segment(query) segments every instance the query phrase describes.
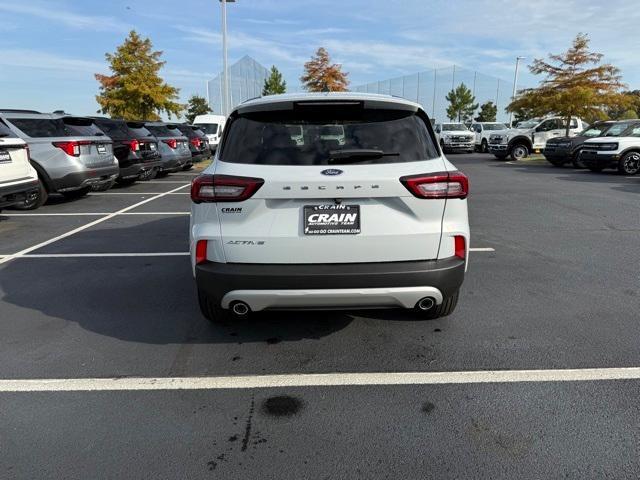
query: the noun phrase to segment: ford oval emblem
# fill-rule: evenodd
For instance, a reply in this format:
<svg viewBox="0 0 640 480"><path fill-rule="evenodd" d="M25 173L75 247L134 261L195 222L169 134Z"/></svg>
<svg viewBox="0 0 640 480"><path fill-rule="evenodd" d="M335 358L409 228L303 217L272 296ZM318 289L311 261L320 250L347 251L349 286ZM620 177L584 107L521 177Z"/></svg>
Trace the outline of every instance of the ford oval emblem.
<svg viewBox="0 0 640 480"><path fill-rule="evenodd" d="M320 172L320 173L324 175L330 176L334 176L339 175L343 173L343 171L339 169L326 169Z"/></svg>

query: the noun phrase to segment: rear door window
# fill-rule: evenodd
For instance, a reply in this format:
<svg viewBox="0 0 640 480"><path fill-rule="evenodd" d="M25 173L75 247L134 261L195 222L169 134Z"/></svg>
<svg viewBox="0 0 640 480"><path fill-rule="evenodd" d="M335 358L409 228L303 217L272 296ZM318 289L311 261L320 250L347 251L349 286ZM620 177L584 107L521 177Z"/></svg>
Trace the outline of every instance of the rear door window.
<svg viewBox="0 0 640 480"><path fill-rule="evenodd" d="M390 110L367 110L355 111L332 109L331 113L326 110L320 119L300 112L288 111L248 114L235 118L227 127L228 131L221 155L221 160L233 163L276 165L329 165L351 163L385 164L417 161L435 158L439 155L429 135L424 119L413 112Z"/></svg>
<svg viewBox="0 0 640 480"><path fill-rule="evenodd" d="M62 137L69 136L71 133L65 124L62 119L30 118L9 118L9 121L30 138L41 138Z"/></svg>

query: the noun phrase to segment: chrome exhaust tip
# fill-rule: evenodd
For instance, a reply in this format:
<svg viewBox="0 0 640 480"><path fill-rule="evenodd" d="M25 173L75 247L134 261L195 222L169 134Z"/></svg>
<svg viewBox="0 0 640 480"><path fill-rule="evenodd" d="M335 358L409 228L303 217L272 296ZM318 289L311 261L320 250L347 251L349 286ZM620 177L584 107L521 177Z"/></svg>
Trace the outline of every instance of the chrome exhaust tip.
<svg viewBox="0 0 640 480"><path fill-rule="evenodd" d="M239 301L234 303L231 307L232 312L237 316L243 316L247 315L250 311L250 309L248 305L244 302Z"/></svg>
<svg viewBox="0 0 640 480"><path fill-rule="evenodd" d="M431 297L425 297L418 301L417 305L418 309L422 310L423 311L427 311L434 307L435 303L434 299Z"/></svg>

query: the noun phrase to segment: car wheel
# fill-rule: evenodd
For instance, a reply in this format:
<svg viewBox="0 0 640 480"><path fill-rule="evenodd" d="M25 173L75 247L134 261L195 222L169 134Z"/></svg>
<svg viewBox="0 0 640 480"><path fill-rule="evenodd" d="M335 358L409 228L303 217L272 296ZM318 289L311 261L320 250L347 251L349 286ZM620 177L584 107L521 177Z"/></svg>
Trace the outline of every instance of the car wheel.
<svg viewBox="0 0 640 480"><path fill-rule="evenodd" d="M574 155L571 161L574 168L579 169L583 169L587 167L582 163L582 162L579 157L579 155Z"/></svg>
<svg viewBox="0 0 640 480"><path fill-rule="evenodd" d="M640 153L636 152L629 152L622 157L619 162L618 169L619 173L626 175L633 175L637 174L640 170Z"/></svg>
<svg viewBox="0 0 640 480"><path fill-rule="evenodd" d="M443 298L443 302L439 305L436 305L430 309L426 311L416 309L421 316L425 319L430 320L448 316L454 311L457 305L459 296L459 290L447 297Z"/></svg>
<svg viewBox="0 0 640 480"><path fill-rule="evenodd" d="M515 161L520 160L528 156L529 152L528 147L524 144L520 143L515 145L511 148L510 157Z"/></svg>
<svg viewBox="0 0 640 480"><path fill-rule="evenodd" d="M78 199L86 195L91 189L91 187L84 187L82 188L77 190L66 192L62 192L62 194L65 198L70 200L77 199Z"/></svg>
<svg viewBox="0 0 640 480"><path fill-rule="evenodd" d="M45 204L48 198L48 193L45 186L40 178L38 181L38 188L36 194L32 196L23 202L22 202L12 207L18 210L32 210L36 209Z"/></svg>
<svg viewBox="0 0 640 480"><path fill-rule="evenodd" d="M154 168L144 171L138 178L138 180L142 181L146 181L154 179L158 174L158 169L159 168L155 167Z"/></svg>
<svg viewBox="0 0 640 480"><path fill-rule="evenodd" d="M198 299L201 312L206 319L213 323L219 323L223 324L229 322L231 318L230 310L226 310L221 307L220 304L214 301L202 290L198 288Z"/></svg>
<svg viewBox="0 0 640 480"><path fill-rule="evenodd" d="M488 151L488 144L486 139L483 139L481 143L480 150L481 153L487 153Z"/></svg>

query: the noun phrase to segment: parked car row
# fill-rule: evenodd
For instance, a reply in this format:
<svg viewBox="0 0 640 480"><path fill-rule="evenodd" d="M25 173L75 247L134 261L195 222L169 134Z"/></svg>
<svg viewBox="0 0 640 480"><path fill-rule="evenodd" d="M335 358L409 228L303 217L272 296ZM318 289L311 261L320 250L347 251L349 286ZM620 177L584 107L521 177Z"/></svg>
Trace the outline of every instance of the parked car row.
<svg viewBox="0 0 640 480"><path fill-rule="evenodd" d="M196 126L162 122L127 121L102 117L82 117L59 113L43 113L27 110L6 110L0 110L0 208L11 206L18 209L34 209L44 204L50 194L57 193L71 199L83 196L91 190L107 190L117 183L124 185L191 168L193 163L210 157L211 149L207 135Z"/></svg>
<svg viewBox="0 0 640 480"><path fill-rule="evenodd" d="M600 172L605 169L614 169L624 175L634 175L640 172L640 120L626 120L624 121L614 121L598 122L572 137L565 137L549 140L543 152L546 159L553 165L560 167L568 163L577 168L587 168L594 172Z"/></svg>

